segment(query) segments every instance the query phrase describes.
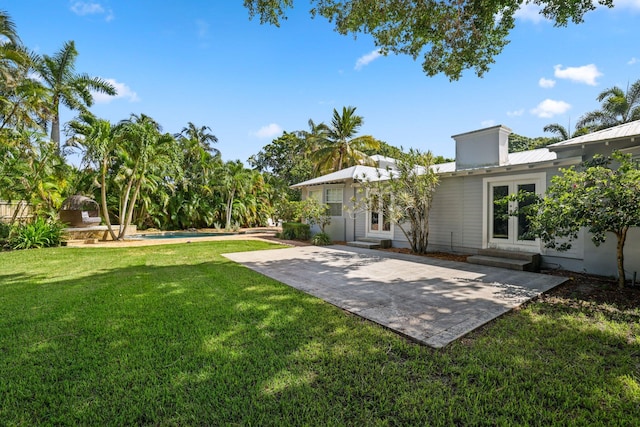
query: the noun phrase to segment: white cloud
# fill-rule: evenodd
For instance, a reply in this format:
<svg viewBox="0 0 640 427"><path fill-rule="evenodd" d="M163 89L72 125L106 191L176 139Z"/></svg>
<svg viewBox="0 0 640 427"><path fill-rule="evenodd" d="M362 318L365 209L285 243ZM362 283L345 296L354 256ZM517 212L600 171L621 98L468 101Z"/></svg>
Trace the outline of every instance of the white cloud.
<svg viewBox="0 0 640 427"><path fill-rule="evenodd" d="M481 126L484 127L490 127L495 126L495 120L483 120L485 121L481 121Z"/></svg>
<svg viewBox="0 0 640 427"><path fill-rule="evenodd" d="M555 86L556 82L555 80L543 78L540 78L539 82L538 83L540 87L545 88L552 88Z"/></svg>
<svg viewBox="0 0 640 427"><path fill-rule="evenodd" d="M358 58L354 67L355 70L359 70L373 61L382 55L380 51L379 50L375 50L371 52Z"/></svg>
<svg viewBox="0 0 640 427"><path fill-rule="evenodd" d="M105 19L108 22L114 18L113 11L105 9L100 3L88 2L81 1L73 2L70 8L74 13L80 16L100 14L106 14Z"/></svg>
<svg viewBox="0 0 640 427"><path fill-rule="evenodd" d="M264 126L257 131L250 134L250 135L255 136L259 138L273 138L280 135L284 131L278 124L272 123L271 124Z"/></svg>
<svg viewBox="0 0 640 427"><path fill-rule="evenodd" d="M531 114L533 114L541 118L550 118L556 115L565 113L567 111L571 108L571 105L563 101L559 101L550 99L547 99L539 103L537 107L531 110Z"/></svg>
<svg viewBox="0 0 640 427"><path fill-rule="evenodd" d="M517 10L514 15L515 19L520 19L524 21L529 21L535 24L542 22L543 20L547 20L544 16L540 14L541 7L535 4L530 3L526 3Z"/></svg>
<svg viewBox="0 0 640 427"><path fill-rule="evenodd" d="M640 62L639 58L633 57L627 62L628 65L632 65L637 63Z"/></svg>
<svg viewBox="0 0 640 427"><path fill-rule="evenodd" d="M578 67L567 67L563 69L563 65L558 65L554 66L554 76L557 78L568 79L574 82L587 84L593 86L597 85L596 79L603 75L597 68L595 64L589 64Z"/></svg>
<svg viewBox="0 0 640 427"><path fill-rule="evenodd" d="M110 96L106 94L97 92L92 92L92 95L96 103L100 103L103 104L108 103L116 99L124 98L129 100L129 102L136 102L141 101L136 92L132 91L130 87L123 83L118 82L114 79L109 78L104 80L110 83L116 88L117 94L114 96Z"/></svg>
<svg viewBox="0 0 640 427"><path fill-rule="evenodd" d="M631 9L640 10L640 0L614 0L615 9L616 8L624 8Z"/></svg>
<svg viewBox="0 0 640 427"><path fill-rule="evenodd" d="M517 109L519 110L509 111L506 113L508 117L518 117L523 115L524 113L524 109Z"/></svg>

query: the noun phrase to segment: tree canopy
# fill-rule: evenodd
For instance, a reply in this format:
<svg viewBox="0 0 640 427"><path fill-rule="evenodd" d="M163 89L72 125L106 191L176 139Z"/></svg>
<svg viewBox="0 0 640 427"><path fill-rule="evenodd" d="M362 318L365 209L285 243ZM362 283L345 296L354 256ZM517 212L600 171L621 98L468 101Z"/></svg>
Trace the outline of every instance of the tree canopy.
<svg viewBox="0 0 640 427"><path fill-rule="evenodd" d="M598 156L587 162L579 170L573 167L562 170L562 174L553 177L552 181L543 198L538 203L527 206L531 227L531 232L541 238L546 247L562 250L570 249L571 240L577 238L580 230L584 227L592 234L592 241L597 246L606 241L607 233L613 233L617 239L617 258L619 286L623 287L625 283L624 256L624 246L629 228L640 226L640 163L629 156L616 152L609 158Z"/></svg>
<svg viewBox="0 0 640 427"><path fill-rule="evenodd" d="M625 90L617 86L605 89L598 95L597 100L602 103L601 108L584 114L579 120L576 126L578 129L585 128L591 131L596 131L608 128L640 119L640 80L638 80Z"/></svg>
<svg viewBox="0 0 640 427"><path fill-rule="evenodd" d="M379 142L369 135L355 137L364 122L363 117L355 114L356 107L342 107L342 112L334 109L331 123L329 126L322 124L318 125L319 132L306 139L312 146L311 158L314 163L314 174L319 175L336 171L360 163L373 165L375 163L362 151L366 149L373 150L379 148Z"/></svg>
<svg viewBox="0 0 640 427"><path fill-rule="evenodd" d="M431 152L422 152L412 149L405 153L401 153L398 159L395 170L390 171L388 180L364 180L359 190L360 195L358 199L352 199L353 205L349 210L353 213L370 211L380 209L386 221L393 223L399 228L407 239L413 252L422 254L427 252L429 231L429 215L432 204L432 200L438 183L438 176L431 166L435 164Z"/></svg>
<svg viewBox="0 0 640 427"><path fill-rule="evenodd" d="M431 76L443 73L452 80L458 80L464 70L473 68L478 76L482 76L509 42L507 37L515 25L515 14L519 8L531 2L541 7L540 14L558 26L566 26L569 22L580 23L586 13L596 8L596 2L589 0L509 0L495 1L473 0L432 0L428 1L406 0L311 0L311 16L323 16L335 25L334 30L341 34L370 34L383 54L392 53L409 55L415 59L422 55L422 66L426 75ZM244 0L244 5L248 9L250 17L259 16L260 22L279 26L281 20L286 19L286 10L293 7L293 0ZM599 4L613 8L613 0L597 0Z"/></svg>

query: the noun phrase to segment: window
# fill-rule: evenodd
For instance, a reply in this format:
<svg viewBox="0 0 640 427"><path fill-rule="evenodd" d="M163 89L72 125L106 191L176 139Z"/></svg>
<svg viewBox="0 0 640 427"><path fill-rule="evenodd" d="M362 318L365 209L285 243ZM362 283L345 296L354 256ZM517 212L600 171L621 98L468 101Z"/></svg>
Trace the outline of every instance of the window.
<svg viewBox="0 0 640 427"><path fill-rule="evenodd" d="M315 190L309 190L308 193L308 198L316 200L318 203L322 203L322 191L321 189L317 189Z"/></svg>
<svg viewBox="0 0 640 427"><path fill-rule="evenodd" d="M500 239L508 239L509 235L509 208L507 203L500 204L496 203L509 195L509 185L497 185L493 187L493 228L492 237Z"/></svg>
<svg viewBox="0 0 640 427"><path fill-rule="evenodd" d="M343 188L327 188L325 194L325 199L326 203L329 207L330 216L342 216L343 212Z"/></svg>

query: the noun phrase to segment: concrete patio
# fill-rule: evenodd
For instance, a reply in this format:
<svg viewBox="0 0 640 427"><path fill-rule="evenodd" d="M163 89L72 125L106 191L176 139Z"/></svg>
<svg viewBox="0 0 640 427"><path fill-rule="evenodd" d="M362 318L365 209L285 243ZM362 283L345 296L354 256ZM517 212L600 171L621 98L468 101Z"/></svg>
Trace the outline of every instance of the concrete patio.
<svg viewBox="0 0 640 427"><path fill-rule="evenodd" d="M334 305L391 329L414 340L435 348L441 348L460 337L548 290L565 282L565 278L553 276L394 253L341 246L320 247L306 246L289 248L226 254L227 258L290 286L322 299Z"/></svg>

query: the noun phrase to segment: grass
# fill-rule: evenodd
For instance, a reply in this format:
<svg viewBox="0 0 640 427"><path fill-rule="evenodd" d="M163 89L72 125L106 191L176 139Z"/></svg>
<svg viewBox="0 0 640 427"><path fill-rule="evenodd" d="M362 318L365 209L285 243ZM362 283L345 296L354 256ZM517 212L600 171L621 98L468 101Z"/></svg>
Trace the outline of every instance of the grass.
<svg viewBox="0 0 640 427"><path fill-rule="evenodd" d="M640 308L568 304L560 299L544 298L503 317L440 351L414 344L378 326L226 260L221 253L273 247L265 242L229 241L129 248L59 248L0 253L0 425L521 425L640 425Z"/></svg>

